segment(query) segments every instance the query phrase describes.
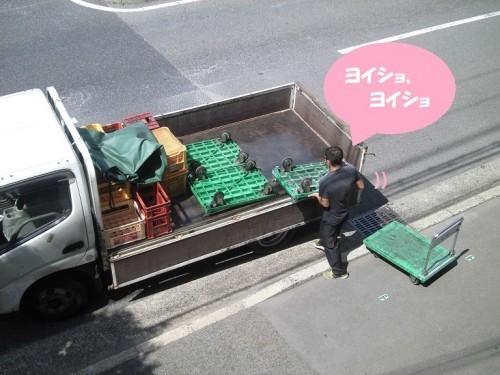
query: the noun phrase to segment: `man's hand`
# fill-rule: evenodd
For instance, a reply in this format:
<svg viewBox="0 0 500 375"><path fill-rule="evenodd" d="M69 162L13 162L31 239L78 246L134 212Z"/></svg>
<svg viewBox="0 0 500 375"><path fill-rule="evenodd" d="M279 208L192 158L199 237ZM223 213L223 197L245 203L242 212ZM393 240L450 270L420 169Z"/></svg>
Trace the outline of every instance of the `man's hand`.
<svg viewBox="0 0 500 375"><path fill-rule="evenodd" d="M309 195L309 197L316 198L320 205L326 208L330 207L329 206L329 200L325 198L322 198L318 195L320 194L316 192Z"/></svg>

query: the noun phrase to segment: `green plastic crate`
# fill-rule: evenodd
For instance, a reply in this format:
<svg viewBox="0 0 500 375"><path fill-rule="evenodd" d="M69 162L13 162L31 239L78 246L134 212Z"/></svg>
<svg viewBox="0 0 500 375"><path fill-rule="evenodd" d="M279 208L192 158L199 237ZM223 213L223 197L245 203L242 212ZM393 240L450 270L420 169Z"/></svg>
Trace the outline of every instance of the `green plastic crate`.
<svg viewBox="0 0 500 375"><path fill-rule="evenodd" d="M209 170L216 170L234 166L239 154L241 150L237 143L231 140L225 143L220 142L217 138L209 140L187 144L186 149L188 165L195 160L201 163L202 166Z"/></svg>
<svg viewBox="0 0 500 375"><path fill-rule="evenodd" d="M223 169L208 169L206 179L193 181L189 182L191 190L203 208L206 214L210 214L243 205L252 203L272 197L275 194L266 194L262 193L263 187L268 181L260 170L256 169L248 172L244 171L241 167L233 165ZM214 195L218 192L224 193L224 205L213 205Z"/></svg>
<svg viewBox="0 0 500 375"><path fill-rule="evenodd" d="M416 232L407 226L396 221L394 221L368 237L363 241L367 248L393 263L422 282L427 281L432 270L441 269L455 259L454 252L449 250L441 245L434 247L430 253L429 261L427 266L427 270L424 270L426 258L430 248L431 240Z"/></svg>
<svg viewBox="0 0 500 375"><path fill-rule="evenodd" d="M317 163L302 164L293 166L291 171L288 172L282 171L280 167L273 168L272 173L275 178L283 187L292 198L296 200L307 197L313 192L318 192L320 180L329 172L329 169L325 162L315 162ZM309 192L305 192L300 183L305 179L309 179L311 183Z"/></svg>

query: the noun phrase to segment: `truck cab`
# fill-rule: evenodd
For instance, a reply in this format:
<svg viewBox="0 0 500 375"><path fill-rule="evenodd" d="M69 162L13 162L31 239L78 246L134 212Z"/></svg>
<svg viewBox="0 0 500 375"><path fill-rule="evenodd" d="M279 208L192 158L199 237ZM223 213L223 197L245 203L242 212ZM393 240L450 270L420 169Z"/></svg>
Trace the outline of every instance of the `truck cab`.
<svg viewBox="0 0 500 375"><path fill-rule="evenodd" d="M65 133L65 129L42 90L35 89L6 96L0 98L0 130L2 134L0 139L0 235L0 310L4 313L16 311L21 308L39 315L59 318L72 312L85 302L87 295L86 283L90 281L91 265L97 258L96 243L84 172L76 154ZM81 269L81 277L75 277L75 269ZM72 277L67 277L65 271L71 269Z"/></svg>

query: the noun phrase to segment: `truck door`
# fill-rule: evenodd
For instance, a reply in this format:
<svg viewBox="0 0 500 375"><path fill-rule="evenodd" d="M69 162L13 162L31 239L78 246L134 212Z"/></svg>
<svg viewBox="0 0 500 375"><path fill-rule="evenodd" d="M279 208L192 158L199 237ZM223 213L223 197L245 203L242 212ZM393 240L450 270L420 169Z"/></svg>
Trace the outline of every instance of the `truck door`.
<svg viewBox="0 0 500 375"><path fill-rule="evenodd" d="M77 266L88 247L88 240L83 211L75 178L71 172L64 171L10 185L0 189L0 302L0 313L17 310L22 295L28 287L43 277L61 270Z"/></svg>

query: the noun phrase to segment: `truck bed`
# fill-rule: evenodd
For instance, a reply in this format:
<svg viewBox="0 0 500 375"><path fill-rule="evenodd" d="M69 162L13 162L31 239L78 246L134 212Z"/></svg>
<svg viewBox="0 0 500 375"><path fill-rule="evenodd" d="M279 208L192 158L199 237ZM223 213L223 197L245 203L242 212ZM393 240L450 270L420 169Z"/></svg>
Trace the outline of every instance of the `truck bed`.
<svg viewBox="0 0 500 375"><path fill-rule="evenodd" d="M186 144L217 138L224 132L229 132L233 140L254 160L266 178L272 180L272 168L281 164L284 158L293 158L294 165L322 161L324 149L331 144L344 148L346 160L361 170L366 150L364 145L352 146L348 131L321 107L295 83L283 86L222 101L179 111L155 116L158 123L169 128L172 133ZM322 210L315 200L305 199L295 202L282 189L275 197L207 216L195 197L190 192L173 198L171 204L173 233L164 236L115 249L108 256L113 278L112 288L118 288L146 278L277 233L297 227L319 218Z"/></svg>
<svg viewBox="0 0 500 375"><path fill-rule="evenodd" d="M273 180L271 171L274 166L281 165L283 158L291 157L295 164L309 163L321 160L326 145L302 119L293 111L289 109L230 124L194 134L187 135L181 138L184 144L219 138L222 132L229 132L233 140L237 142L241 149L249 154L249 157L257 161L257 166L268 180ZM176 229L208 219L203 209L193 195L189 193L172 199L173 210L172 215L173 227ZM284 193L280 191L280 196Z"/></svg>

